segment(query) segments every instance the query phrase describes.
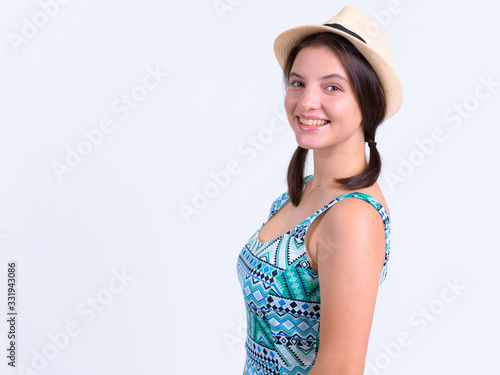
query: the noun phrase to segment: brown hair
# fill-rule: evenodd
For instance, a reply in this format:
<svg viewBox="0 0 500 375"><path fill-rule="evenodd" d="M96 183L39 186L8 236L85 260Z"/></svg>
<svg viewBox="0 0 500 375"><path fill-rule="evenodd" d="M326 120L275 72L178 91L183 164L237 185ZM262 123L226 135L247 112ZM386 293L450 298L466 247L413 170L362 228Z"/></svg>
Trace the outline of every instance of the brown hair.
<svg viewBox="0 0 500 375"><path fill-rule="evenodd" d="M329 32L321 32L306 37L291 50L287 58L284 69L285 87L289 87L289 77L292 66L300 50L306 47L315 47L326 46L338 54L347 74L362 115L362 126L364 130L365 141L374 141L376 130L383 120L386 112L386 100L382 85L373 69L363 56L348 40L337 34ZM304 179L305 162L307 157L308 150L298 146L292 157L288 168L287 179L290 200L294 206L298 205L302 198ZM353 176L335 179L336 182L349 189L357 189L369 186L376 182L381 170L381 160L376 146L371 146L369 162L365 170Z"/></svg>

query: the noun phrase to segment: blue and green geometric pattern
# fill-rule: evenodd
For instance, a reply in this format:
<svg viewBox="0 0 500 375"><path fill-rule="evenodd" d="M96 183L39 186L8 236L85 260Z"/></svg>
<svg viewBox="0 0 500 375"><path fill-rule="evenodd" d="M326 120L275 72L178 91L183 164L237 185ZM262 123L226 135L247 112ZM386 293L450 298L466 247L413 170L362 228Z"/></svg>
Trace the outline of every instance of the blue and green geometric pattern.
<svg viewBox="0 0 500 375"><path fill-rule="evenodd" d="M382 218L385 230L386 244L385 260L379 283L383 282L387 274L387 263L389 259L391 229L388 215L382 205L371 196L358 192L341 195L317 211L294 228L280 237L265 243L259 242L258 235L265 222L251 237L238 256L237 271L245 302L247 319L247 336L245 346L247 354L245 375L292 375L307 374L314 364L319 347L320 298L318 275L310 265L305 249L304 238L309 225L321 214L340 200L351 197L362 199L376 208ZM273 202L268 219L268 222L289 199L288 193L284 193ZM305 178L304 183L312 179L311 175Z"/></svg>

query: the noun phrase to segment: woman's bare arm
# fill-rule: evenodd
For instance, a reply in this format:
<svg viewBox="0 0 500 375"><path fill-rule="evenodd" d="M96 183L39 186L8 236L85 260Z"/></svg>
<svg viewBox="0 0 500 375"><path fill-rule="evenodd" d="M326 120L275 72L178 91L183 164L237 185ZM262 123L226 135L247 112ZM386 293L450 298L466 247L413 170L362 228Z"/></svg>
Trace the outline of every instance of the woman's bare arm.
<svg viewBox="0 0 500 375"><path fill-rule="evenodd" d="M321 298L320 337L320 345L317 357L309 375L363 375L368 343L378 290L379 278L385 258L385 232L382 220L376 209L368 203L356 198L349 198L341 201L324 213L315 233L317 248L317 260Z"/></svg>

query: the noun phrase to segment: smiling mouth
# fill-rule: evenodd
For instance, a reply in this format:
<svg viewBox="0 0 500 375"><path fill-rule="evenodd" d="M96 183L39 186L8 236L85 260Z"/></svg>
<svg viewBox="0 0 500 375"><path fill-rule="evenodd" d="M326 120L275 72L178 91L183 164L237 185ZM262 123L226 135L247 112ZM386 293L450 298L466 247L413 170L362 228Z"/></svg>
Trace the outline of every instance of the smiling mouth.
<svg viewBox="0 0 500 375"><path fill-rule="evenodd" d="M317 120L307 119L300 117L298 117L299 122L304 125L311 126L319 126L324 125L329 123L331 121L323 120Z"/></svg>

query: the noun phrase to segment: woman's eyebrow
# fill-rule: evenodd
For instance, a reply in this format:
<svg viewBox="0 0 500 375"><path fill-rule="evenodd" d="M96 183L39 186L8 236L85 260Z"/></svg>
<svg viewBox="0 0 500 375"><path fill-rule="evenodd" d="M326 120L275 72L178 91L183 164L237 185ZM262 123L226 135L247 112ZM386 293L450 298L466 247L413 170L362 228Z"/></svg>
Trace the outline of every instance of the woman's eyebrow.
<svg viewBox="0 0 500 375"><path fill-rule="evenodd" d="M345 77L339 74L335 73L328 75L322 77L323 80L334 78L336 78L346 81L348 81Z"/></svg>
<svg viewBox="0 0 500 375"><path fill-rule="evenodd" d="M325 80L333 78L337 78L347 82L349 81L343 76L339 74L335 73L332 74L328 75L322 77L322 80ZM303 77L298 74L294 72L290 72L290 77L294 76L300 79L304 79Z"/></svg>

